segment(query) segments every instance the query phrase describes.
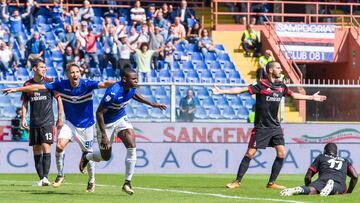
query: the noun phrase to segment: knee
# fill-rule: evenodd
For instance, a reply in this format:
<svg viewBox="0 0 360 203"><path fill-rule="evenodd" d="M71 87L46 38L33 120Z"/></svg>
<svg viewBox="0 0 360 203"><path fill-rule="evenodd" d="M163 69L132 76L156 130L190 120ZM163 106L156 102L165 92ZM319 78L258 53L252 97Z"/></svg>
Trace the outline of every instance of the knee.
<svg viewBox="0 0 360 203"><path fill-rule="evenodd" d="M56 152L59 152L60 153L64 151L64 145L63 144L58 142L56 145Z"/></svg>
<svg viewBox="0 0 360 203"><path fill-rule="evenodd" d="M134 143L128 143L130 144L126 147L129 148L136 148L136 144Z"/></svg>
<svg viewBox="0 0 360 203"><path fill-rule="evenodd" d="M101 155L103 160L105 161L109 161L111 158L111 154L107 154L105 155Z"/></svg>
<svg viewBox="0 0 360 203"><path fill-rule="evenodd" d="M285 152L283 151L279 152L277 152L277 157L283 159L285 158Z"/></svg>
<svg viewBox="0 0 360 203"><path fill-rule="evenodd" d="M249 158L249 159L253 159L253 158L255 155L256 151L254 152L248 152L250 151L246 152L245 156Z"/></svg>

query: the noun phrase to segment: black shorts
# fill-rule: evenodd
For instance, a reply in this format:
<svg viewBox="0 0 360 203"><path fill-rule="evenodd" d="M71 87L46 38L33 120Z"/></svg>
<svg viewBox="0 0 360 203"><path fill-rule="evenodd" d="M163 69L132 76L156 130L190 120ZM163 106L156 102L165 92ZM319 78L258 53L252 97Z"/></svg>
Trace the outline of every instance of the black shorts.
<svg viewBox="0 0 360 203"><path fill-rule="evenodd" d="M29 146L40 145L43 143L53 144L54 132L54 126L50 125L51 126L47 126L35 128L30 127Z"/></svg>
<svg viewBox="0 0 360 203"><path fill-rule="evenodd" d="M284 137L283 132L281 128L254 128L252 131L249 143L248 148L263 149L267 147L274 147L280 145L285 145Z"/></svg>
<svg viewBox="0 0 360 203"><path fill-rule="evenodd" d="M317 180L309 184L309 187L314 187L317 191L318 193L326 186L327 180L325 180L317 179ZM329 194L343 194L346 190L346 185L338 183L339 182L334 181L334 186L332 192Z"/></svg>

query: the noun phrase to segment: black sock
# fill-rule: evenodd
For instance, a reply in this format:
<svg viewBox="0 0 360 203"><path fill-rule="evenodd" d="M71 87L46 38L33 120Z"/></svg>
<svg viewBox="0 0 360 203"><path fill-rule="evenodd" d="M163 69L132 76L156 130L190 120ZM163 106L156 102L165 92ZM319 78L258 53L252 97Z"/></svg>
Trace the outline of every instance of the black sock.
<svg viewBox="0 0 360 203"><path fill-rule="evenodd" d="M274 183L277 177L278 176L283 165L284 158L282 158L276 157L273 164L271 174L269 181L269 183Z"/></svg>
<svg viewBox="0 0 360 203"><path fill-rule="evenodd" d="M251 160L249 157L245 156L244 157L242 160L240 165L239 166L239 167L236 180L240 182L241 182L242 179L248 169L249 165L249 164Z"/></svg>
<svg viewBox="0 0 360 203"><path fill-rule="evenodd" d="M43 169L42 158L42 154L38 154L40 155L34 155L35 167L38 175L41 181L42 178L43 180L44 175L43 177Z"/></svg>
<svg viewBox="0 0 360 203"><path fill-rule="evenodd" d="M305 186L301 186L301 188L304 190L299 194L303 194L307 195L311 192L310 191L309 187Z"/></svg>
<svg viewBox="0 0 360 203"><path fill-rule="evenodd" d="M44 153L43 156L42 160L43 159L42 165L43 163L43 176L47 178L48 176L51 164L51 154L49 153Z"/></svg>

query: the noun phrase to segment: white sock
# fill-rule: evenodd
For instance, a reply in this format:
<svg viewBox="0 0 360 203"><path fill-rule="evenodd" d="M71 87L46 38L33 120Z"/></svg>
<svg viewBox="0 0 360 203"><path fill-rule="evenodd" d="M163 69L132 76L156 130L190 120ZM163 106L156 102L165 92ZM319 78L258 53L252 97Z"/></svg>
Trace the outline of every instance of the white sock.
<svg viewBox="0 0 360 203"><path fill-rule="evenodd" d="M126 169L125 176L125 180L131 181L134 171L136 163L137 158L136 153L136 148L128 148L127 151L125 162Z"/></svg>
<svg viewBox="0 0 360 203"><path fill-rule="evenodd" d="M88 166L87 164L88 176L88 182L93 183L95 180L95 162L93 161L89 161Z"/></svg>
<svg viewBox="0 0 360 203"><path fill-rule="evenodd" d="M56 159L56 163L59 177L60 176L64 176L63 169L64 169L64 165L65 151L64 151L60 153L56 152L55 155Z"/></svg>
<svg viewBox="0 0 360 203"><path fill-rule="evenodd" d="M100 151L94 151L96 152L91 152L86 155L86 159L90 161L93 161L98 162L103 161Z"/></svg>

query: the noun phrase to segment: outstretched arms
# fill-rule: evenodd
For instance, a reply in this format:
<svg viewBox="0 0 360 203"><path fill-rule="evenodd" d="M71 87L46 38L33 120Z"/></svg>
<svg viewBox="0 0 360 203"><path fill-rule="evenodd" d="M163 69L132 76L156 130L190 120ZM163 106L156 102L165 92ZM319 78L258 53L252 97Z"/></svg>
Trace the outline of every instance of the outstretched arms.
<svg viewBox="0 0 360 203"><path fill-rule="evenodd" d="M12 88L6 88L1 91L6 95L10 93L19 92L32 92L42 90L46 90L46 89L45 85L35 84L36 85L31 85L22 87Z"/></svg>
<svg viewBox="0 0 360 203"><path fill-rule="evenodd" d="M219 87L215 86L211 88L211 89L213 93L213 94L217 95L218 94L240 94L245 92L249 90L248 89L247 87L238 88L238 87L226 89L220 89Z"/></svg>
<svg viewBox="0 0 360 203"><path fill-rule="evenodd" d="M98 84L98 88L106 88L110 86L116 82L117 81L108 80L107 81L101 82Z"/></svg>
<svg viewBox="0 0 360 203"><path fill-rule="evenodd" d="M292 93L292 98L302 100L310 100L322 102L326 100L327 97L323 95L319 95L320 91L316 92L315 94L311 95L305 95L298 93Z"/></svg>
<svg viewBox="0 0 360 203"><path fill-rule="evenodd" d="M154 108L158 108L162 110L166 110L167 107L163 104L157 103L153 103L145 99L140 93L136 92L133 97L133 99L134 99L139 102L142 103L146 104Z"/></svg>

